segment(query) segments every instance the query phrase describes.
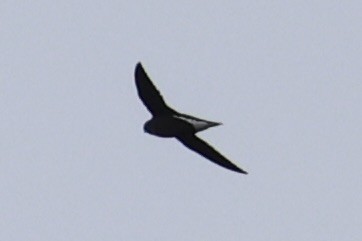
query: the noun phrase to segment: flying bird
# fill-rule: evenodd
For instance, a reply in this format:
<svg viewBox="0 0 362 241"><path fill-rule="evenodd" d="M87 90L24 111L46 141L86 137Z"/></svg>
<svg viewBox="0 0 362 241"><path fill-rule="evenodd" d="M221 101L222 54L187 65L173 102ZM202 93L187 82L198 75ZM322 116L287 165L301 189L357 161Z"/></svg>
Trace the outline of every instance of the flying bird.
<svg viewBox="0 0 362 241"><path fill-rule="evenodd" d="M162 96L153 83L143 68L141 63L137 63L135 70L135 80L139 98L141 99L143 103L152 115L152 118L144 124L144 131L155 136L168 138L173 137L180 141L185 146L218 165L233 171L244 174L248 173L234 164L203 140L196 136L197 132L202 131L215 126L221 125L221 123L209 121L198 118L188 115L180 113L176 111L167 105Z"/></svg>

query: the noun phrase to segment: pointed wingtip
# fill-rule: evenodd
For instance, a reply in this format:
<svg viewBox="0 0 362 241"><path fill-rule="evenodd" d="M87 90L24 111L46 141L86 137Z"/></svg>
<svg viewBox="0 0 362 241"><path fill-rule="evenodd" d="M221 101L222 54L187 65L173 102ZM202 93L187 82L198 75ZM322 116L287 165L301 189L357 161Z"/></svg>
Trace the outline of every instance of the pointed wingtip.
<svg viewBox="0 0 362 241"><path fill-rule="evenodd" d="M236 173L241 174L247 175L249 173L247 172L235 165L231 166L233 167L227 167L223 166L226 168Z"/></svg>
<svg viewBox="0 0 362 241"><path fill-rule="evenodd" d="M232 170L238 173L245 174L246 175L249 173L240 168L236 166L235 168L231 169Z"/></svg>
<svg viewBox="0 0 362 241"><path fill-rule="evenodd" d="M136 69L141 68L142 68L142 66L141 62L137 62L136 67Z"/></svg>
<svg viewBox="0 0 362 241"><path fill-rule="evenodd" d="M235 165L234 165L230 168L229 169L238 173L247 175L249 173L239 167Z"/></svg>
<svg viewBox="0 0 362 241"><path fill-rule="evenodd" d="M137 79L137 76L142 75L147 75L143 67L141 62L139 62L136 64L135 71L135 75Z"/></svg>

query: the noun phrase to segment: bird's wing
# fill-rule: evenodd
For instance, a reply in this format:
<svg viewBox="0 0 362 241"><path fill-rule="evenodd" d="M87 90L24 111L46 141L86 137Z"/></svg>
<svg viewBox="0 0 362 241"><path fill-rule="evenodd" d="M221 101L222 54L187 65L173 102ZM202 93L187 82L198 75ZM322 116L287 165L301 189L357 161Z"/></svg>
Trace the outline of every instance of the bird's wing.
<svg viewBox="0 0 362 241"><path fill-rule="evenodd" d="M178 112L167 106L160 93L154 85L148 76L140 63L137 63L135 70L135 80L138 93L139 97L147 108L151 113L153 115L174 114Z"/></svg>
<svg viewBox="0 0 362 241"><path fill-rule="evenodd" d="M177 138L181 143L187 147L203 156L213 162L223 167L239 173L247 174L247 172L241 169L227 159L207 143L201 139L196 136L196 135L191 134L189 135L178 136Z"/></svg>

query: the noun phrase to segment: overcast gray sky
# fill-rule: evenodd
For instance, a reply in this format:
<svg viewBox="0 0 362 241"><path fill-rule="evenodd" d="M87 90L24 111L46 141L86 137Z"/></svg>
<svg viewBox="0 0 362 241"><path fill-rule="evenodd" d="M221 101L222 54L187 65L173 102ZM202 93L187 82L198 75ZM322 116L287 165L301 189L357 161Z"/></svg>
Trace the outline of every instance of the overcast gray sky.
<svg viewBox="0 0 362 241"><path fill-rule="evenodd" d="M322 241L359 241L362 234L362 162L362 113L361 109L362 97L362 5L361 1L113 1L4 1L0 2L0 149L0 241L36 241L175 240ZM143 133L143 123L151 117L137 96L133 75L135 64L140 60L169 104L178 111L214 121L224 122L223 126L207 130L199 135L248 172L247 176L234 173L215 165L185 148L175 140L157 138Z"/></svg>

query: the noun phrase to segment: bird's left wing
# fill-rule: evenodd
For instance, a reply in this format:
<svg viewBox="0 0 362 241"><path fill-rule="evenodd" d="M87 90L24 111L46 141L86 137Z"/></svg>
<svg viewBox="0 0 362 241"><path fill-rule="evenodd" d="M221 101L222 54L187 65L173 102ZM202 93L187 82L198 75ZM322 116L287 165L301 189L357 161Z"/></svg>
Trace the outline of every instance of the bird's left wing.
<svg viewBox="0 0 362 241"><path fill-rule="evenodd" d="M165 103L162 96L146 73L141 64L142 63L137 63L135 70L135 80L138 93L139 97L147 108L151 113L153 115L175 114L176 112Z"/></svg>
<svg viewBox="0 0 362 241"><path fill-rule="evenodd" d="M177 138L181 143L187 147L203 156L213 162L223 167L236 172L240 173L247 174L247 172L238 167L222 155L207 143L193 134L189 134L189 135L178 136Z"/></svg>

